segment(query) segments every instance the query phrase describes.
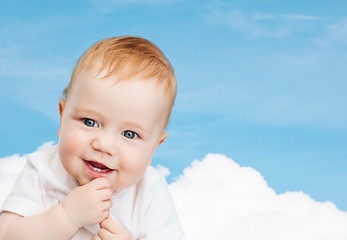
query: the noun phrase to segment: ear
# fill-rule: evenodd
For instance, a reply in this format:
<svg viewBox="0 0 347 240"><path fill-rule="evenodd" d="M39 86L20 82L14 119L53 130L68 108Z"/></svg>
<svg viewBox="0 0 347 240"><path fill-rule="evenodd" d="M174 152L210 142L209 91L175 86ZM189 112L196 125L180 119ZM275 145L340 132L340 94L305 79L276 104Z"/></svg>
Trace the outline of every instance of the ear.
<svg viewBox="0 0 347 240"><path fill-rule="evenodd" d="M169 135L165 132L163 132L162 135L159 140L157 148L158 147L160 146L158 145L161 145L167 137ZM148 164L148 166L151 165L152 161L152 158Z"/></svg>
<svg viewBox="0 0 347 240"><path fill-rule="evenodd" d="M58 136L60 137L61 126L63 113L65 106L65 100L61 99L60 98L59 105L60 121L60 126L58 132Z"/></svg>
<svg viewBox="0 0 347 240"><path fill-rule="evenodd" d="M164 131L160 139L158 146L161 145L168 136L167 132Z"/></svg>

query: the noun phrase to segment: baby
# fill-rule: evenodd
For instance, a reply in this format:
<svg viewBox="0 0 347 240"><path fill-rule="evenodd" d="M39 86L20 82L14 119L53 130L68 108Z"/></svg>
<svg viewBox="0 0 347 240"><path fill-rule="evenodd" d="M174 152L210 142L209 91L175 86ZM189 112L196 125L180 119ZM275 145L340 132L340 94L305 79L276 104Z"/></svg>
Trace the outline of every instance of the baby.
<svg viewBox="0 0 347 240"><path fill-rule="evenodd" d="M46 239L92 239L96 240L129 239L173 240L182 239L184 235L177 217L165 180L151 165L153 153L167 136L165 130L176 95L176 81L172 67L161 51L152 43L140 37L114 37L97 42L82 55L72 75L70 83L63 93L63 98L59 101L60 123L58 145L34 153L28 156L26 165L17 180L12 192L2 206L0 224L0 239Z"/></svg>

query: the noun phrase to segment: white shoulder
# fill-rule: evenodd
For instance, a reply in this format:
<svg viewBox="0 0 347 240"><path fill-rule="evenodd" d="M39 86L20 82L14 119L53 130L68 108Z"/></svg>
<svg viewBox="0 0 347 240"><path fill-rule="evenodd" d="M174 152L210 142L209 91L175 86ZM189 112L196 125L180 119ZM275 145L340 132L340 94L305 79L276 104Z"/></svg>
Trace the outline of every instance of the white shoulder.
<svg viewBox="0 0 347 240"><path fill-rule="evenodd" d="M13 186L12 191L3 203L2 210L12 212L24 216L28 216L36 214L46 209L46 205L44 201L43 187L42 179L41 173L49 174L52 175L50 170L45 171L50 168L50 164L49 164L56 152L56 147L54 146L49 148L35 152L26 156L26 162L23 168L17 178Z"/></svg>
<svg viewBox="0 0 347 240"><path fill-rule="evenodd" d="M153 181L162 181L164 180L165 182L165 178L160 174L158 170L151 166L148 166L146 170L146 172L144 176L144 178L147 178Z"/></svg>
<svg viewBox="0 0 347 240"><path fill-rule="evenodd" d="M149 190L153 195L153 193L158 191L158 189L163 189L167 188L167 183L165 177L160 174L154 167L150 166L148 167L147 167L146 171L142 180L138 183L139 187L146 189L147 189L147 194Z"/></svg>
<svg viewBox="0 0 347 240"><path fill-rule="evenodd" d="M182 239L184 234L179 222L175 209L174 203L168 188L168 185L164 177L154 167L148 167L144 177L141 183L144 189L143 191L144 195L142 201L145 210L143 213L141 225L144 239L148 239L159 240L159 239L174 240Z"/></svg>
<svg viewBox="0 0 347 240"><path fill-rule="evenodd" d="M57 145L56 145L40 150L36 151L32 153L27 156L27 161L32 164L36 168L40 166L50 166L56 155L58 150Z"/></svg>

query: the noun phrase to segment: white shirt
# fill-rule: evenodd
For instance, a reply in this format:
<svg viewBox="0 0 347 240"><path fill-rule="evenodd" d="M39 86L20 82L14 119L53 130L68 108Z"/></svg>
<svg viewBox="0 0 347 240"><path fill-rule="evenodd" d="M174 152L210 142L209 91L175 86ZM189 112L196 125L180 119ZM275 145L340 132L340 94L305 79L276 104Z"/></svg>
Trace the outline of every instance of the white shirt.
<svg viewBox="0 0 347 240"><path fill-rule="evenodd" d="M113 206L110 210L111 218L119 223L132 234L135 239L168 240L175 240L182 239L184 235L177 216L175 210L173 202L168 190L166 180L151 166L147 168L144 178L136 184L130 187L115 193L112 198ZM26 164L22 172L17 179L12 192L5 201L0 211L9 211L24 216L30 216L35 215L47 210L52 206L62 201L67 194L77 185L73 178L67 173L61 164L56 145L47 149L28 155ZM73 238L73 240L86 239L90 239L97 234L100 228L98 224L81 228Z"/></svg>

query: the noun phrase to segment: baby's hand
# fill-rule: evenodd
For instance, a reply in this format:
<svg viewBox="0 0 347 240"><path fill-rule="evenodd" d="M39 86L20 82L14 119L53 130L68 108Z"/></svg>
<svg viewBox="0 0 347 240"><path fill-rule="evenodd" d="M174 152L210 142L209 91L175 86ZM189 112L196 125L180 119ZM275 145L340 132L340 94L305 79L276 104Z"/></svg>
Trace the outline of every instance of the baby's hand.
<svg viewBox="0 0 347 240"><path fill-rule="evenodd" d="M109 216L104 220L100 223L100 230L98 233L98 235L94 236L93 240L131 240L133 239L131 234L118 223L115 221Z"/></svg>
<svg viewBox="0 0 347 240"><path fill-rule="evenodd" d="M88 225L99 223L103 221L109 214L109 210L112 206L111 196L112 198L112 192L109 188L110 184L107 178L97 178L85 185L77 187L70 192L65 198L62 203L62 205L66 213L73 224L78 228Z"/></svg>

